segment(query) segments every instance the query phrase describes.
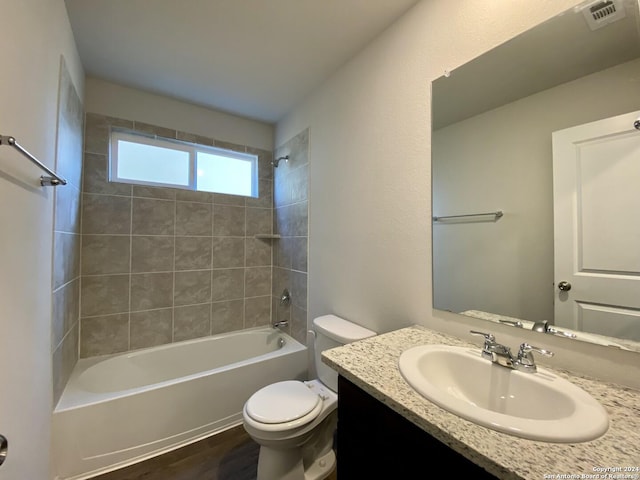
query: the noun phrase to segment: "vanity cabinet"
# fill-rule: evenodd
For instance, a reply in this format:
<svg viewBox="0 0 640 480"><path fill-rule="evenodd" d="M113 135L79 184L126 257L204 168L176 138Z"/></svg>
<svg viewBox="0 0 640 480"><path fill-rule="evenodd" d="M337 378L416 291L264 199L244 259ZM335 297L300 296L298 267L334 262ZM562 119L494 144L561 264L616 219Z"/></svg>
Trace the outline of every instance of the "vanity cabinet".
<svg viewBox="0 0 640 480"><path fill-rule="evenodd" d="M413 479L446 478L449 474L456 478L466 478L479 480L496 478L472 462L451 449L399 414L383 404L342 376L339 376L338 391L338 423L336 444L337 462L337 476L339 480L364 479Z"/></svg>

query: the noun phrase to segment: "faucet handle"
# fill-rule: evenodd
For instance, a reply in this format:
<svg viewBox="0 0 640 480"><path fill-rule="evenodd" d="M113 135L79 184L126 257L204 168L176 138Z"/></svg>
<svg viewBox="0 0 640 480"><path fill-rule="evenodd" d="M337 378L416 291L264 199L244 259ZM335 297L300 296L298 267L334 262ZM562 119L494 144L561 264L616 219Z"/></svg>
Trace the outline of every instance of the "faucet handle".
<svg viewBox="0 0 640 480"><path fill-rule="evenodd" d="M550 357L554 355L553 352L537 347L531 345L525 342L521 344L519 351L519 357L524 356L531 353L531 352L535 352L545 356L549 356Z"/></svg>
<svg viewBox="0 0 640 480"><path fill-rule="evenodd" d="M518 320L519 321L515 321L509 320L499 319L498 322L504 324L519 328L523 328L524 326L522 322Z"/></svg>
<svg viewBox="0 0 640 480"><path fill-rule="evenodd" d="M554 355L554 353L550 351L531 345L525 342L521 344L516 361L517 369L533 373L537 371L537 368L532 352L535 352L542 355L550 357Z"/></svg>
<svg viewBox="0 0 640 480"><path fill-rule="evenodd" d="M483 336L484 338L484 344L482 349L481 356L486 359L493 361L494 357L493 349L496 345L495 338L494 334L477 331L471 330L470 333L474 335Z"/></svg>
<svg viewBox="0 0 640 480"><path fill-rule="evenodd" d="M483 336L485 339L485 344L490 343L494 343L495 341L495 337L493 334L472 330L469 332L474 335Z"/></svg>

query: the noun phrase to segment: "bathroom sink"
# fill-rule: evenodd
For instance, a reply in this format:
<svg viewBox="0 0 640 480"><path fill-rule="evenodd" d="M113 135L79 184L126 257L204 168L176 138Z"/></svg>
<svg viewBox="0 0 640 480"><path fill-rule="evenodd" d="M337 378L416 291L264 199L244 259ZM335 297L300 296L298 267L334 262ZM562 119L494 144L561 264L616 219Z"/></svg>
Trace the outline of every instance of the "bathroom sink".
<svg viewBox="0 0 640 480"><path fill-rule="evenodd" d="M586 442L599 437L607 431L609 423L607 412L598 401L581 388L539 366L536 373L524 372L497 365L482 357L480 351L470 348L442 345L425 345L411 348L403 352L399 359L400 372L410 386L427 399L446 410L475 423L514 436L540 441L560 443Z"/></svg>

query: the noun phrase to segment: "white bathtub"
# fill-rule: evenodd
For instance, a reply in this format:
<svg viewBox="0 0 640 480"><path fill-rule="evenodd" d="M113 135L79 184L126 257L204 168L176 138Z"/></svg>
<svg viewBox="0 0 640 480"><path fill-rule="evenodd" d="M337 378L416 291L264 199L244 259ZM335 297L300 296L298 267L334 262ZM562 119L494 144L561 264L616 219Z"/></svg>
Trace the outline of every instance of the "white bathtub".
<svg viewBox="0 0 640 480"><path fill-rule="evenodd" d="M56 479L83 479L119 468L188 444L242 423L242 407L251 394L269 383L289 379L307 379L307 348L289 336L268 327L235 332L109 356L79 360L53 414L53 445L52 450Z"/></svg>

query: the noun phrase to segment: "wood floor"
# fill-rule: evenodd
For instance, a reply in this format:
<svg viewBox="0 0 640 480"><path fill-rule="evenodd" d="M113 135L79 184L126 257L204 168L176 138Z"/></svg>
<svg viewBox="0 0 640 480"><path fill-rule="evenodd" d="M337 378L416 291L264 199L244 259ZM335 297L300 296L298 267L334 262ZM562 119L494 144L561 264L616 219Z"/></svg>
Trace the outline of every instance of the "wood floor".
<svg viewBox="0 0 640 480"><path fill-rule="evenodd" d="M105 474L94 477L92 480L256 480L259 446L247 434L242 426L239 426L200 441L154 458ZM336 471L326 480L336 480Z"/></svg>

